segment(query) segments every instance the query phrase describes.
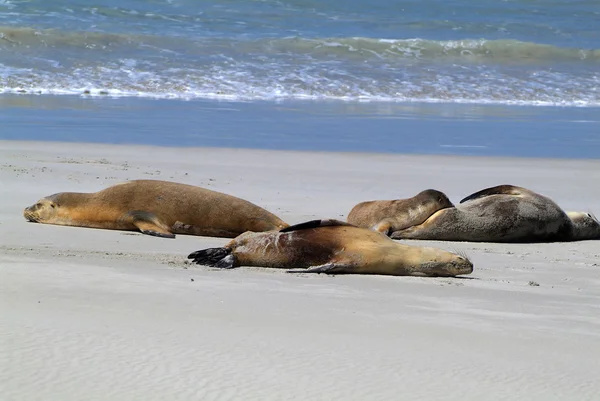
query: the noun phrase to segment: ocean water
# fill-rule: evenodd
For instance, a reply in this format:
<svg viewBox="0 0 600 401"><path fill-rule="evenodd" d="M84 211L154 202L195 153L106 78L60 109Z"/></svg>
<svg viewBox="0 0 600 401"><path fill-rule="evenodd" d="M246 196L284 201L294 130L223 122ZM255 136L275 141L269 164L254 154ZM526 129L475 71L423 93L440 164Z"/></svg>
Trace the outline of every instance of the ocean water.
<svg viewBox="0 0 600 401"><path fill-rule="evenodd" d="M552 157L600 158L600 2L596 0L397 0L51 0L0 0L0 139L50 140L154 144L176 146L215 146L284 149Z"/></svg>
<svg viewBox="0 0 600 401"><path fill-rule="evenodd" d="M596 0L402 0L280 0L0 0L0 93L61 94L96 96L130 96L173 99L214 99L247 101L308 99L374 102L435 102L599 107L600 103L600 3Z"/></svg>

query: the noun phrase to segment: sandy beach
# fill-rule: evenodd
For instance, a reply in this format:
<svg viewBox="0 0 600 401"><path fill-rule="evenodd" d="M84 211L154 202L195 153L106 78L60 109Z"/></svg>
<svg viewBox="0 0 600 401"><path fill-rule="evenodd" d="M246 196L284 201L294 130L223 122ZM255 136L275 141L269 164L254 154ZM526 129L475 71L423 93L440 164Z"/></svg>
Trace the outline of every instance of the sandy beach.
<svg viewBox="0 0 600 401"><path fill-rule="evenodd" d="M353 205L363 200L405 198L429 187L444 191L454 202L481 188L507 183L527 187L551 197L566 210L600 211L600 160L500 158L316 152L43 142L0 141L0 361L0 390L2 400L205 400L596 400L600 391L600 241L545 244L501 244L403 241L467 253L474 262L474 273L463 279L367 276L294 275L273 269L243 268L226 271L188 264L185 257L194 250L226 244L227 239L184 236L171 240L136 233L26 223L21 210L44 196L63 191L90 192L130 179L163 179L197 185L250 200L293 224L315 218L345 218Z"/></svg>

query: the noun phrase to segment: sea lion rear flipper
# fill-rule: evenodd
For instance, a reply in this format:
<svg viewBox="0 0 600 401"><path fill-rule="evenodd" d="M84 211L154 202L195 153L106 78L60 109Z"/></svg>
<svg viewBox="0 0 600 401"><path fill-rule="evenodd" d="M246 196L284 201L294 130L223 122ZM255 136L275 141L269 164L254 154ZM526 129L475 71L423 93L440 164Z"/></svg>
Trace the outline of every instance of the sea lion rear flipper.
<svg viewBox="0 0 600 401"><path fill-rule="evenodd" d="M327 226L350 226L354 227L354 225L338 220L332 219L322 219L318 220L313 220L297 224L281 229L280 232L288 232Z"/></svg>
<svg viewBox="0 0 600 401"><path fill-rule="evenodd" d="M193 259L193 263L214 267L229 269L236 267L236 261L235 256L231 254L231 249L221 247L223 248L210 248L194 252L188 255L188 259Z"/></svg>
<svg viewBox="0 0 600 401"><path fill-rule="evenodd" d="M131 223L140 230L144 234L166 238L175 238L175 236L165 224L161 222L155 214L145 211L131 211L126 214L126 218L131 219Z"/></svg>
<svg viewBox="0 0 600 401"><path fill-rule="evenodd" d="M328 263L321 265L312 267L305 269L301 269L287 270L288 273L319 273L334 274L338 274L353 273L351 264L333 263Z"/></svg>
<svg viewBox="0 0 600 401"><path fill-rule="evenodd" d="M481 190L470 195L464 198L460 202L461 204L468 201L488 196L493 195L499 194L512 195L521 195L523 192L523 188L511 185L499 185L501 186L492 187Z"/></svg>

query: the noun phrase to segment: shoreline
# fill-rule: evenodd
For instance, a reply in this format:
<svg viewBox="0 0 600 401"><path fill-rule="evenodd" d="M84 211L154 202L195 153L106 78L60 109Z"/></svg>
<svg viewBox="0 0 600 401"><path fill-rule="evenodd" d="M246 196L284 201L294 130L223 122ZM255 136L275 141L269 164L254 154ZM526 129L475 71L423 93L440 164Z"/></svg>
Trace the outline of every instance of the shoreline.
<svg viewBox="0 0 600 401"><path fill-rule="evenodd" d="M272 155L285 154L301 156L306 155L352 157L368 159L374 158L391 159L401 159L414 158L415 160L431 158L443 160L462 159L484 162L488 160L508 161L510 160L519 161L535 160L552 162L584 162L599 163L597 158L533 157L495 155L489 156L452 154L426 154L356 151L313 150L307 149L285 149L228 147L212 146L183 146L150 144L93 142L77 141L41 140L32 139L22 140L0 139L0 145L5 145L4 149L0 149L6 151L20 148L37 148L42 144L46 147L55 147L67 153L71 146L89 154L97 153L96 149L105 148L109 150L128 149L140 149L151 151L211 152L230 153L238 152L242 153ZM76 154L73 159L77 158Z"/></svg>
<svg viewBox="0 0 600 401"><path fill-rule="evenodd" d="M509 161L509 160L520 161L534 160L552 162L574 162L579 161L597 163L599 158L533 156L484 155L462 154L449 154L407 153L364 151L348 151L301 149L286 149L241 147L207 146L187 146L127 143L92 142L80 141L43 140L33 139L22 140L0 139L0 144L30 143L34 145L43 143L66 147L72 146L115 147L134 147L151 151L159 151L163 149L182 150L197 150L205 152L213 151L220 152L228 152L245 151L257 153L264 153L265 156L278 154L303 155L337 155L364 158L383 158L387 157L394 158L398 157L405 158L418 158L455 159L467 159L480 162L484 162L488 160Z"/></svg>
<svg viewBox="0 0 600 401"><path fill-rule="evenodd" d="M150 145L177 147L205 147L403 154L438 154L491 157L502 156L557 158L600 158L600 141L597 136L600 126L600 108L503 106L485 105L292 101L276 102L239 102L196 100L191 101L120 98L95 99L72 96L4 95L0 96L0 118L5 128L0 134L0 140L33 140Z"/></svg>
<svg viewBox="0 0 600 401"><path fill-rule="evenodd" d="M7 362L0 369L4 395L10 399L81 400L127 399L162 400L216 399L275 400L293 399L330 400L392 399L415 400L591 399L600 392L597 357L591 350L600 342L598 241L542 244L511 244L411 241L405 243L464 252L474 261L474 272L465 278L297 275L274 269L244 267L227 271L187 264L186 255L200 248L223 246L229 239L178 235L176 239L165 239L129 232L26 223L21 210L43 196L62 191L95 191L125 180L140 178L164 179L202 186L250 200L292 223L318 218L344 218L355 203L366 200L404 198L430 187L444 191L454 201L483 187L506 183L525 186L551 197L566 210L600 210L600 190L589 183L600 182L600 160L585 160L310 152L209 148L190 148L22 141L0 141L0 239L0 290L4 296L0 308L0 357Z"/></svg>

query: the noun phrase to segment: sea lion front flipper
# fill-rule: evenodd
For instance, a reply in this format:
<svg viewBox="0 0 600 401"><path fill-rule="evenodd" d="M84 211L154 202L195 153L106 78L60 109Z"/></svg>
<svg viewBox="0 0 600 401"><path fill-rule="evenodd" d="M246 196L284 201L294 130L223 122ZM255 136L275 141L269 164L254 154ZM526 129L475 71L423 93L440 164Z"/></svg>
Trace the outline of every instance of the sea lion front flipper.
<svg viewBox="0 0 600 401"><path fill-rule="evenodd" d="M287 270L286 273L315 273L338 274L353 273L353 266L349 264L343 263L328 263L316 266L305 269L301 269Z"/></svg>
<svg viewBox="0 0 600 401"><path fill-rule="evenodd" d="M193 259L193 263L214 267L229 269L236 267L236 261L235 256L231 253L231 249L223 247L219 248L210 248L202 250L199 250L188 255L188 259Z"/></svg>
<svg viewBox="0 0 600 401"><path fill-rule="evenodd" d="M131 223L143 233L149 235L166 238L175 238L175 236L165 224L161 222L155 214L145 211L130 211L124 216L128 219L131 219Z"/></svg>
<svg viewBox="0 0 600 401"><path fill-rule="evenodd" d="M279 230L279 232L288 232L321 227L328 226L350 226L354 227L354 225L339 220L331 219L321 219L319 220L313 220L293 225Z"/></svg>
<svg viewBox="0 0 600 401"><path fill-rule="evenodd" d="M523 188L511 185L499 185L501 186L492 187L481 190L470 195L464 198L460 202L461 204L468 201L484 197L498 194L511 195L521 195L523 192Z"/></svg>

